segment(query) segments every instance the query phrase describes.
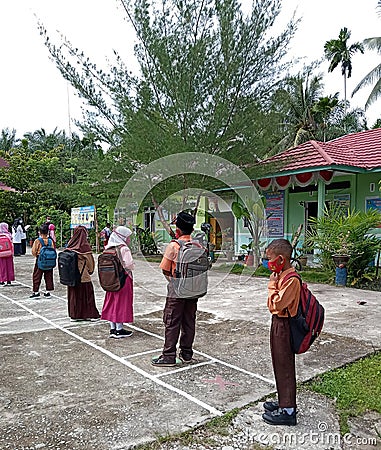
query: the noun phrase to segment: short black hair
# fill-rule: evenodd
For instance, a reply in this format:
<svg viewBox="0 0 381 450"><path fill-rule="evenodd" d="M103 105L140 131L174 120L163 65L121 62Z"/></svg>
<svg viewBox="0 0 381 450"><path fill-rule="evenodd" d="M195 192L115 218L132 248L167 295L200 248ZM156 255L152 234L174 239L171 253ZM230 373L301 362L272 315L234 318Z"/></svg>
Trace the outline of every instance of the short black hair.
<svg viewBox="0 0 381 450"><path fill-rule="evenodd" d="M47 235L49 232L49 227L48 229L49 225L46 223L45 223L40 226L39 231L42 234Z"/></svg>
<svg viewBox="0 0 381 450"><path fill-rule="evenodd" d="M293 249L291 244L288 240L284 239L275 239L268 245L267 250L270 250L277 255L282 255L290 259L292 254Z"/></svg>

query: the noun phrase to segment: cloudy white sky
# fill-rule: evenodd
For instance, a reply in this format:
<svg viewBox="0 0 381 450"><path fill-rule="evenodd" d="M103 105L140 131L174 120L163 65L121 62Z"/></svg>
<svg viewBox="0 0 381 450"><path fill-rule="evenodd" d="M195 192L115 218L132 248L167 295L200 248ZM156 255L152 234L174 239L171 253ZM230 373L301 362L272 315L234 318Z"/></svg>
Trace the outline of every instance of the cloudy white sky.
<svg viewBox="0 0 381 450"><path fill-rule="evenodd" d="M71 131L77 131L72 119L81 119L80 101L51 61L37 29L37 18L43 22L54 39L56 30L64 35L77 47L82 49L92 60L104 66L108 57L112 57L112 50L116 49L134 66L133 48L134 36L118 0L66 0L62 2L47 0L0 1L0 44L1 54L0 87L0 130L6 128L16 129L18 138L26 132L43 128L49 133L55 128L69 130L69 117L71 121ZM284 18L290 17L295 9L301 20L291 51L292 55L306 58L306 63L322 57L324 44L327 40L338 37L339 29L346 26L352 33L350 44L368 37L381 36L381 19L376 12L377 0L320 0L316 2L309 0L283 0L283 12L278 24L280 28ZM381 57L375 53L353 56L353 76L348 81L348 93L352 92L357 83L379 62ZM331 74L327 74L328 62L320 67L324 74L325 94L332 94L338 91L342 97L343 83L339 68ZM368 93L365 89L351 99L351 107L363 107ZM367 111L370 124L381 115L381 100ZM243 0L246 6L251 1Z"/></svg>

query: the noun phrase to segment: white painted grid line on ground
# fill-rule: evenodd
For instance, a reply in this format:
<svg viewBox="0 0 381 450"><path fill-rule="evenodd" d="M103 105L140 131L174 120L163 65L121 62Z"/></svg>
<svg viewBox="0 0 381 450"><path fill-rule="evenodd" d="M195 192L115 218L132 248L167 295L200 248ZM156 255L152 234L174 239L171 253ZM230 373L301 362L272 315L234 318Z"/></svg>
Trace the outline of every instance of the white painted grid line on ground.
<svg viewBox="0 0 381 450"><path fill-rule="evenodd" d="M162 350L162 348L158 348L160 349L148 350L143 352L137 353L123 357L125 359L129 359L140 356L146 355L152 353L161 352Z"/></svg>
<svg viewBox="0 0 381 450"><path fill-rule="evenodd" d="M167 383L166 383L122 358L82 337L77 335L69 330L64 328L41 315L35 312L31 309L17 301L5 295L0 293L0 296L10 301L14 304L40 319L46 323L78 340L87 345L95 349L126 366L137 373L168 390L174 392L192 402L205 409L215 416L221 416L223 413L217 409L194 397L186 392L179 389Z"/></svg>
<svg viewBox="0 0 381 450"><path fill-rule="evenodd" d="M195 350L194 349L194 353L195 353L208 359L212 359L222 365L250 376L261 380L271 385L275 386L276 384L274 380L262 376L262 375L251 372L237 366L211 356L205 353ZM128 324L128 327L135 331L139 331L157 339L164 340L164 337L135 326L131 324ZM58 296L54 296L60 299L67 300ZM26 285L20 282L21 284Z"/></svg>
<svg viewBox="0 0 381 450"><path fill-rule="evenodd" d="M211 356L205 353L195 350L194 349L194 353L204 357L225 366L253 377L261 380L267 383L275 386L275 381L255 373L253 373L244 369ZM148 332L143 329L129 324L129 327L135 330L140 332L145 333L158 338L164 341L164 338L151 332Z"/></svg>
<svg viewBox="0 0 381 450"><path fill-rule="evenodd" d="M216 361L214 360L208 360L210 361L206 361L194 364L188 364L187 366L183 367L173 370L165 372L155 375L156 378L159 378L165 376L172 375L176 373L185 371L193 369L197 367L199 367L212 364Z"/></svg>

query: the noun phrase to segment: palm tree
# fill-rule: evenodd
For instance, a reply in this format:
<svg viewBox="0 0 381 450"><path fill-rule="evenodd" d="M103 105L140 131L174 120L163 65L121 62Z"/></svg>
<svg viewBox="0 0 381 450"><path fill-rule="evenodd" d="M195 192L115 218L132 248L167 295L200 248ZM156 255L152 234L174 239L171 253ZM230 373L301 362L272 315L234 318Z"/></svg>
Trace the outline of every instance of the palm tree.
<svg viewBox="0 0 381 450"><path fill-rule="evenodd" d="M365 111L381 94L381 62L367 74L358 84L352 92L352 96L362 88L369 85L373 85L373 88L366 102L365 107ZM371 38L368 38L363 41L363 45L370 50L376 50L381 56L381 37L375 37ZM379 0L377 7L379 11L379 16L381 16L381 0Z"/></svg>
<svg viewBox="0 0 381 450"><path fill-rule="evenodd" d="M326 42L324 46L326 59L330 60L330 65L327 72L332 72L341 63L341 71L344 78L344 100L346 105L347 101L346 90L346 79L351 77L352 67L351 57L358 51L364 54L364 47L362 43L356 42L348 47L348 41L352 33L345 27L340 30L339 39L333 39Z"/></svg>

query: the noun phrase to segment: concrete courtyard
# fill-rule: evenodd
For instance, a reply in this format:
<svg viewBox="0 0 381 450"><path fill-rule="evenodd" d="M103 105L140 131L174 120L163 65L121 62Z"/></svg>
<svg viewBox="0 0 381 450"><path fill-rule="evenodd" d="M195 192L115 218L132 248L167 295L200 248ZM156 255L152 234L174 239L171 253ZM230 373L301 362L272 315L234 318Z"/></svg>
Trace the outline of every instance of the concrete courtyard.
<svg viewBox="0 0 381 450"><path fill-rule="evenodd" d="M195 345L195 363L171 368L154 368L150 363L152 357L160 354L163 341L162 311L165 299L165 281L156 263L136 262L134 285L135 322L125 327L135 332L132 337L118 340L108 338L108 324L101 321L71 322L67 314L66 288L59 284L57 269L55 273L56 288L51 298L29 299L34 258L27 255L15 258L16 282L10 287L0 287L1 396L0 401L0 449L123 449L155 439L159 435L183 431L234 408L259 400L275 391L268 341L270 318L266 305L266 279L226 274L211 270L209 294L200 300ZM380 293L315 284L310 287L327 310L324 332L310 351L297 357L297 381L307 380L316 375L354 360L381 347L381 322ZM98 309L102 308L104 294L94 273L93 279ZM315 427L300 411L297 428L308 429Z"/></svg>

